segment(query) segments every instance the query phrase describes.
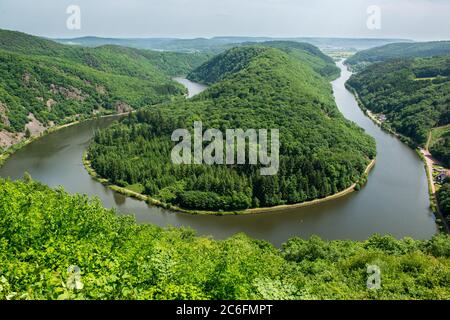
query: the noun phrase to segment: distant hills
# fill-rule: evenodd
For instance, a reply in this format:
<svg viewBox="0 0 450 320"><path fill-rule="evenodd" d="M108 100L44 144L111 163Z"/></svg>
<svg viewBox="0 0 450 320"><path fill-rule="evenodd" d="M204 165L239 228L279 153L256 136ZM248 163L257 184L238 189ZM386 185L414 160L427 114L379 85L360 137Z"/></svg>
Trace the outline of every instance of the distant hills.
<svg viewBox="0 0 450 320"><path fill-rule="evenodd" d="M285 41L290 41L308 43L323 49L336 49L356 51L397 42L410 42L410 40L400 39L386 39L354 38L325 38L303 37L287 38L265 37L224 37L202 38L187 39L167 38L112 38L90 37L82 37L70 39L55 39L55 41L66 44L88 46L93 47L110 44L118 45L136 48L168 51L191 52L221 52L236 44L248 42Z"/></svg>
<svg viewBox="0 0 450 320"><path fill-rule="evenodd" d="M183 96L186 89L181 85L171 80L171 76L186 74L209 58L207 54L191 54L171 52L159 52L121 47L112 45L90 48L63 45L49 40L18 32L0 30L0 148L5 148L20 141L24 135L35 135L52 126L99 114L122 112L148 105L167 101L176 96Z"/></svg>
<svg viewBox="0 0 450 320"><path fill-rule="evenodd" d="M405 43L396 43L361 51L346 60L346 64L354 71L359 73L352 76L347 84L357 92L364 106L373 112L382 115L384 120L383 126L390 128L410 139L412 143L423 147L428 146L432 154L444 164L450 166L450 65L450 41L435 41L431 42Z"/></svg>
<svg viewBox="0 0 450 320"><path fill-rule="evenodd" d="M358 52L353 56L347 59L346 63L351 66L355 70L361 70L366 66L373 63L386 61L397 58L431 57L450 54L450 41L435 41L431 42L403 43L395 43L373 48Z"/></svg>

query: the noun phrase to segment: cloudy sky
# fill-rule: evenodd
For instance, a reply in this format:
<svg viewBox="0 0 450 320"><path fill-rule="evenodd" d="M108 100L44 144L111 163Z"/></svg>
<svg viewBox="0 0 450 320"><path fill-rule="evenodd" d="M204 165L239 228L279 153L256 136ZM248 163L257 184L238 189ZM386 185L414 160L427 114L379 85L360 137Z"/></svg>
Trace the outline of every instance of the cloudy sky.
<svg viewBox="0 0 450 320"><path fill-rule="evenodd" d="M450 39L450 0L0 0L0 28L21 31L37 35L52 37L75 37L89 35L112 37L205 37L229 35L234 36L281 36L368 37L405 38L419 40L427 40ZM81 11L81 30L70 30L65 26L69 16L66 12L68 5L78 5ZM367 28L367 8L372 5L378 6L381 11L381 29Z"/></svg>

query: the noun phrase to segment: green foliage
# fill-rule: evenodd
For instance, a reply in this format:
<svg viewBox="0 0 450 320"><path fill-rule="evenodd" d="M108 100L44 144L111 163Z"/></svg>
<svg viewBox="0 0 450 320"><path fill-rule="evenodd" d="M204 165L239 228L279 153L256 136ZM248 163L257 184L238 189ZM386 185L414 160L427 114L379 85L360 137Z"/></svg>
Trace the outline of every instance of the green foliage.
<svg viewBox="0 0 450 320"><path fill-rule="evenodd" d="M340 75L340 70L335 64L332 58L326 55L316 47L310 44L306 43L286 41L269 41L262 43L262 46L276 48L281 50L285 52L292 57L307 64L315 71L322 76L330 80L334 80L336 78Z"/></svg>
<svg viewBox="0 0 450 320"><path fill-rule="evenodd" d="M191 54L156 52L113 46L106 46L95 48L86 48L75 46L66 46L44 39L16 32L0 30L0 99L8 122L5 128L11 131L24 131L24 127L28 120L29 113L33 113L38 120L46 126L50 126L50 123L61 124L92 115L119 112L168 101L177 96L182 96L185 92L185 87L171 80L169 76L185 74L205 61L210 56L202 54Z"/></svg>
<svg viewBox="0 0 450 320"><path fill-rule="evenodd" d="M285 204L297 203L327 196L347 188L359 180L370 160L376 156L374 139L364 134L362 130L342 116L335 105L330 84L306 62L277 49L259 46L234 48L214 58L191 73L191 78L214 84L201 94L189 100L155 106L148 110L143 110L96 134L88 150L92 166L97 173L115 183L122 181L132 184L139 183L145 186L145 194L164 202L192 209L233 211L258 206L264 207ZM223 165L173 165L170 156L174 143L170 139L173 130L179 128L192 128L194 120L202 120L204 128L217 128L223 132L231 128L253 129L268 128L280 129L280 169L277 175L263 177L259 175L259 167L252 165L227 166Z"/></svg>
<svg viewBox="0 0 450 320"><path fill-rule="evenodd" d="M352 76L347 83L351 87L356 90L364 106L373 112L384 114L388 120L383 124L410 138L418 145L424 145L432 128L449 124L450 120L450 111L449 107L450 97L450 55L440 57L396 60L372 65L361 72Z"/></svg>
<svg viewBox="0 0 450 320"><path fill-rule="evenodd" d="M214 57L206 63L191 72L188 76L189 80L200 82L207 84L212 84L221 81L229 75L236 73L246 68L253 59L265 51L265 48L256 47L249 47L245 50L238 48L233 48L225 52Z"/></svg>
<svg viewBox="0 0 450 320"><path fill-rule="evenodd" d="M361 51L346 60L346 63L350 65L355 70L362 70L368 65L378 62L382 62L394 59L404 58L425 57L441 56L450 54L450 41L435 41L433 42L423 42L415 43L417 42L405 43L394 43Z"/></svg>
<svg viewBox="0 0 450 320"><path fill-rule="evenodd" d="M242 51L238 46L216 56L212 59L198 68L193 70L187 77L194 81L210 84L220 81L228 75L235 73L245 68L253 58L269 47L278 49L286 53L293 58L306 64L319 74L331 80L339 76L340 71L331 58L323 53L316 47L311 44L288 41L269 41L258 44L243 44L247 49Z"/></svg>
<svg viewBox="0 0 450 320"><path fill-rule="evenodd" d="M117 216L113 210L104 209L98 200L79 195L70 196L61 189L54 190L35 182L13 182L0 179L0 279L0 299L231 299L450 299L450 238L442 234L426 241L408 239L396 240L389 236L374 236L366 241L324 241L316 237L306 240L293 238L278 249L266 242L252 239L240 234L226 240L218 241L198 236L190 229L164 229L151 225L137 225L131 217ZM381 270L381 290L366 289L368 264L377 264ZM68 267L79 266L83 288L79 290L68 287Z"/></svg>

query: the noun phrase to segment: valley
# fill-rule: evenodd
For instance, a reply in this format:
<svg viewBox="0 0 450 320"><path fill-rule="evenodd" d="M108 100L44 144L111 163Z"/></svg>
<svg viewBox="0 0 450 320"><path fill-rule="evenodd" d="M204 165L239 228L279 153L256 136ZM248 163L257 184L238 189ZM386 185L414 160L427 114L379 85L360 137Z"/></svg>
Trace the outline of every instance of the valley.
<svg viewBox="0 0 450 320"><path fill-rule="evenodd" d="M88 37L73 40L85 45L67 45L17 32L0 30L0 152L0 300L24 299L151 300L215 300L384 299L450 299L450 241L441 222L450 207L450 183L440 170L448 161L448 55L430 56L446 50L446 43L412 43L408 41L373 49L394 39L335 39L321 38L217 37L209 39L116 39ZM208 151L210 139L204 139L203 129L215 129L226 134L228 129L259 133L265 129L279 132L265 141L261 135L231 147L215 135L214 157L243 150L245 162L208 163L195 158L195 150ZM190 164L174 163L171 152L178 142L172 135L181 128L194 147L187 150ZM375 290L369 286L368 272L373 266L382 271L382 284ZM206 314L212 309L192 309L185 303L178 313ZM420 147L429 158L428 170L424 170L424 160L415 148ZM79 271L75 289L69 281L73 270ZM254 151L264 160L254 163L249 158ZM274 163L275 174L262 175ZM437 201L444 215L434 215ZM367 49L350 58L353 51Z"/></svg>
<svg viewBox="0 0 450 320"><path fill-rule="evenodd" d="M341 77L332 83L337 105L345 117L355 122L377 140L377 163L369 175L369 183L357 193L353 193L341 198L307 207L293 208L264 214L231 216L220 216L194 215L172 212L123 195L112 190L92 179L83 167L82 157L96 129L108 127L114 120L113 118L98 119L78 124L43 137L13 154L0 170L0 176L19 180L26 171L35 179L52 187L63 186L69 193L81 193L98 197L106 208L115 208L120 216L132 214L139 223L149 223L161 226L187 226L197 231L199 235L211 235L217 239L225 239L236 233L243 232L255 238L264 239L276 245L280 245L289 238L298 235L307 238L315 234L325 239L344 239L363 240L375 233L390 233L399 238L409 236L419 239L427 239L436 233L436 227L428 198L426 174L421 161L413 151L394 137L380 130L359 108L351 93L347 91L344 85L351 74L340 62Z"/></svg>

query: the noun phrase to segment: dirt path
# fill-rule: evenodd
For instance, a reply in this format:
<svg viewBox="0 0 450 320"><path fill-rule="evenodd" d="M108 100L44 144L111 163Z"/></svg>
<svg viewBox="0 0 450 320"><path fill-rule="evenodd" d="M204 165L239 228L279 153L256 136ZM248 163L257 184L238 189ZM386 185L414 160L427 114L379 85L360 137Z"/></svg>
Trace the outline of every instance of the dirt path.
<svg viewBox="0 0 450 320"><path fill-rule="evenodd" d="M433 179L433 166L436 162L430 153L426 147L426 149L420 148L420 151L424 157L426 164L426 168L427 166L429 184L431 189L431 193L434 195L436 192L436 188Z"/></svg>

